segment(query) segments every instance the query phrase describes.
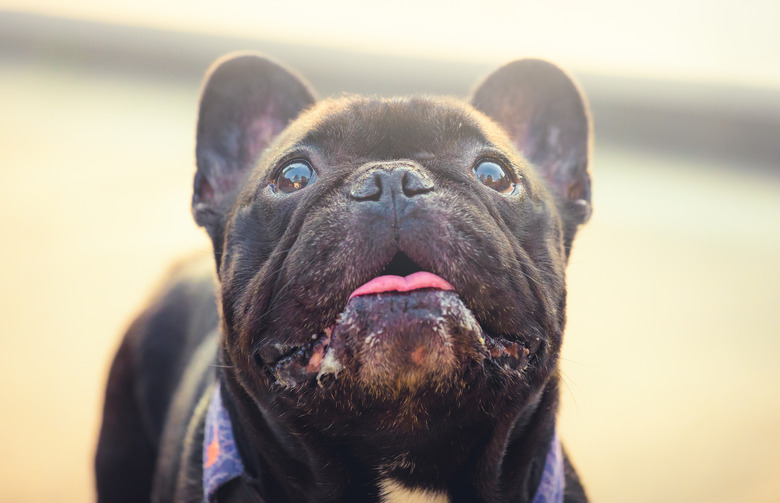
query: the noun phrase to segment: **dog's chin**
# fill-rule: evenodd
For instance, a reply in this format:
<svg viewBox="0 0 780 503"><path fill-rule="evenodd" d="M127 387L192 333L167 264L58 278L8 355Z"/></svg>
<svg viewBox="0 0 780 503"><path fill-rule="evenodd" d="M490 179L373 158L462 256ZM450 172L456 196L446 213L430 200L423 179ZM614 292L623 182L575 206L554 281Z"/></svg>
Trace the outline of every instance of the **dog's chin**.
<svg viewBox="0 0 780 503"><path fill-rule="evenodd" d="M308 387L335 389L348 383L350 389L360 388L370 395L390 397L420 391L446 393L472 379L498 373L520 376L528 365L534 345L486 333L455 292L436 289L423 289L407 292L390 292L356 296L350 299L345 308L332 325L313 337L309 343L276 362L270 369L275 381L284 388L298 389Z"/></svg>

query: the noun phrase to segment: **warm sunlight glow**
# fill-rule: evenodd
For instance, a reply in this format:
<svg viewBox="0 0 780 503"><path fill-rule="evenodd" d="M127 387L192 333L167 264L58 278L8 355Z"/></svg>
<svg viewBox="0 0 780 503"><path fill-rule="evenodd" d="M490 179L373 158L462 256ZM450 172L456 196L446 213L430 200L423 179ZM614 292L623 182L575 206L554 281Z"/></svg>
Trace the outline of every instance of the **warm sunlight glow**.
<svg viewBox="0 0 780 503"><path fill-rule="evenodd" d="M651 2L608 0L303 0L281 1L245 0L0 0L0 285L0 401L2 405L0 502L95 501L94 458L109 367L125 331L172 265L197 252L214 268L212 242L191 215L201 77L214 59L232 50L256 50L300 73L322 98L350 93L387 95L435 93L462 96L502 62L525 57L547 58L576 76L589 101L594 125L592 141L593 216L577 235L567 270L566 328L559 369L563 380L558 430L594 502L780 502L780 308L780 0L655 0ZM474 177L540 211L547 206L536 202L543 179L522 163L522 176L508 169L487 149L461 167L477 189ZM419 270L408 276L385 275L364 284L351 295L427 287L451 290L459 281ZM294 155L270 179L280 192L293 191L319 178L316 162ZM528 122L541 121L567 101L558 94L507 115L535 114ZM552 232L535 236L535 224L522 231L522 247L547 249L558 244ZM229 142L254 140L226 121L217 124ZM485 206L509 223L504 196L484 188L497 202ZM550 149L562 146L569 127L547 127ZM468 243L452 248L475 254L475 265L497 258ZM218 442L205 445L207 465L229 450ZM310 369L339 363L322 351ZM484 268L485 284L502 279L492 266ZM513 310L487 304L479 308L502 315ZM368 132L389 147L399 138ZM425 353L413 350L410 361L425 365ZM389 483L384 488L404 498L409 493ZM586 208L574 201L563 214ZM406 126L394 120L382 132ZM469 157L455 152L446 162ZM502 268L518 263L500 258ZM296 227L285 230L295 240ZM464 434L484 434L468 427Z"/></svg>
<svg viewBox="0 0 780 503"><path fill-rule="evenodd" d="M23 0L0 0L0 9L13 9L53 15L191 31L237 35L287 42L339 47L359 51L498 62L524 55L550 58L573 69L656 78L669 78L780 87L780 39L775 28L780 15L780 4L769 0L750 0L736 5L719 0L701 1L658 0L652 3L620 2L610 0L533 2L503 0L467 1L399 0L391 3L344 0L300 2L258 2L249 0L168 2L145 0L125 2L39 0L33 3Z"/></svg>

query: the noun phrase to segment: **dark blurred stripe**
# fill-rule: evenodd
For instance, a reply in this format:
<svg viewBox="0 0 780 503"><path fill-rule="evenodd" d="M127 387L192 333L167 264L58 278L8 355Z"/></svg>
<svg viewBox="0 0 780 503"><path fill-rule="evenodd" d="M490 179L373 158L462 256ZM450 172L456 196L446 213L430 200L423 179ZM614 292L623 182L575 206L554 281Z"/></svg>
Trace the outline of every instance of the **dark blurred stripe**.
<svg viewBox="0 0 780 503"><path fill-rule="evenodd" d="M82 66L109 72L176 80L195 86L211 62L222 54L237 50L257 50L278 59L306 76L323 96L344 92L387 94L429 93L465 95L474 83L492 69L492 65L362 53L332 48L273 42L262 38L243 38L192 33L51 17L0 10L0 61L18 60L50 65ZM780 90L627 78L580 72L577 76L590 99L596 124L597 144L724 160L751 169L768 169L780 173Z"/></svg>

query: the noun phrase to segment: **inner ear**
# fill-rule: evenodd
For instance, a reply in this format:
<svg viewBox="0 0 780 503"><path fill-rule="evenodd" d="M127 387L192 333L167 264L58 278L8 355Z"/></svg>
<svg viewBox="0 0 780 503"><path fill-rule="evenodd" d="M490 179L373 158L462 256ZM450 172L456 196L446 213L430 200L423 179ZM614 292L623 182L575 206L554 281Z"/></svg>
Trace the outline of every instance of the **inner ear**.
<svg viewBox="0 0 780 503"><path fill-rule="evenodd" d="M590 149L590 116L585 98L571 78L556 66L545 61L533 59L524 59L511 62L492 73L477 87L471 98L472 105L499 123L522 153L546 179L551 189L566 205L573 217L581 224L590 217L591 186L588 168Z"/></svg>
<svg viewBox="0 0 780 503"><path fill-rule="evenodd" d="M217 249L220 244L224 221L248 172L254 167L262 152L290 122L315 101L314 94L306 82L284 67L260 55L242 53L228 55L217 61L207 73L200 103L197 129L196 150L197 172L195 176L192 206L195 221L208 231Z"/></svg>

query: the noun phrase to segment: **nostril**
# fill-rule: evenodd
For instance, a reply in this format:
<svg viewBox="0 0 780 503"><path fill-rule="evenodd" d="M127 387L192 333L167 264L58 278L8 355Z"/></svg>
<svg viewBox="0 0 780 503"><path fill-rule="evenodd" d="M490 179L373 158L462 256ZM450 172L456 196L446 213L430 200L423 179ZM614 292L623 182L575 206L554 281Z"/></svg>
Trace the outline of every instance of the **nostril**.
<svg viewBox="0 0 780 503"><path fill-rule="evenodd" d="M402 188L405 195L409 197L426 193L432 191L434 188L434 184L430 177L423 173L413 170L405 170L403 174L402 183Z"/></svg>
<svg viewBox="0 0 780 503"><path fill-rule="evenodd" d="M354 201L372 201L377 202L385 196L393 200L396 196L408 198L426 193L434 190L434 184L432 178L426 173L411 166L407 163L396 167L393 163L388 165L380 164L370 166L369 170L360 174L352 184L349 195Z"/></svg>
<svg viewBox="0 0 780 503"><path fill-rule="evenodd" d="M375 173L370 173L355 183L350 193L351 198L358 201L377 201L380 199L382 192L382 181L379 173L373 172Z"/></svg>

